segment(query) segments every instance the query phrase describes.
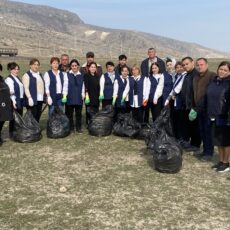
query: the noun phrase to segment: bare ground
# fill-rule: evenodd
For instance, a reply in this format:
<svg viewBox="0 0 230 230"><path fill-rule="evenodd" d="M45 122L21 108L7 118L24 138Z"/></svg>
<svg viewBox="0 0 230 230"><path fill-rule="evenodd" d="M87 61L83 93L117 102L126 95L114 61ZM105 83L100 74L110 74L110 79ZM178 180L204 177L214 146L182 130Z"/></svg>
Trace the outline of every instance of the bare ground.
<svg viewBox="0 0 230 230"><path fill-rule="evenodd" d="M144 141L112 136L101 138L93 137L88 135L85 129L83 134L72 134L68 137L63 139L47 139L44 129L43 138L40 142L28 144L21 144L10 141L7 137L7 131L5 127L4 134L6 141L0 149L0 229L78 229L93 229L97 230L106 229L192 229L217 229L224 230L230 229L230 182L226 180L226 174L218 174L210 169L211 163L203 163L190 154L185 153L183 157L183 168L179 173L171 175L159 173L153 169L152 157L146 151ZM46 122L43 120L43 129Z"/></svg>

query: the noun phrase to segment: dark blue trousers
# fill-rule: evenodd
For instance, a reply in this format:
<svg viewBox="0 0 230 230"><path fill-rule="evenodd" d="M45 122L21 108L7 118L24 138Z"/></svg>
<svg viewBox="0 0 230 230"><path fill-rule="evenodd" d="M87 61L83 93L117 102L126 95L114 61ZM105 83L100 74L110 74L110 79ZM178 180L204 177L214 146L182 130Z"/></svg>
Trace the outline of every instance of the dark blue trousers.
<svg viewBox="0 0 230 230"><path fill-rule="evenodd" d="M212 156L213 154L214 149L212 141L212 125L210 120L206 112L198 112L198 118L199 124L200 134L203 144L203 151L205 155Z"/></svg>

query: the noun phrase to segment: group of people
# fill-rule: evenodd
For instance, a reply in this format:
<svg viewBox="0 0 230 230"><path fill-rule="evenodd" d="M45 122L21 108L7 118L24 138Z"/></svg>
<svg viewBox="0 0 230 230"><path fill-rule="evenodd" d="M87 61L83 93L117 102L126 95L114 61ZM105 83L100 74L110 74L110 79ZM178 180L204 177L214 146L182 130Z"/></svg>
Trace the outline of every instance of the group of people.
<svg viewBox="0 0 230 230"><path fill-rule="evenodd" d="M214 150L214 146L218 146L219 162L211 167L219 172L229 171L230 140L230 62L224 61L220 63L216 73L208 70L208 62L206 58L200 58L195 61L190 57L185 57L181 60L176 62L174 58L168 58L164 61L157 56L155 48L148 48L148 58L144 59L140 66L136 64L130 68L127 64L127 56L123 54L119 56L117 66L111 61L106 62L106 70L103 74L102 67L94 59L94 53L89 51L86 55L86 62L81 66L77 59L69 60L68 54L63 54L60 59L56 56L50 59L50 69L42 76L39 71L40 61L35 58L31 59L29 64L30 68L20 79L18 75L20 69L18 64L14 62L8 63L9 76L5 79L0 76L0 133L5 120L10 120L9 129L11 137L14 130L13 109L22 115L24 106L31 111L35 119L39 122L41 116L43 103L48 103L50 117L55 107L59 106L69 118L71 130L82 133L82 110L84 103L86 110L86 125L98 111L101 102L103 108L109 105L114 107L115 115L115 121L119 113L131 113L134 119L141 123L149 123L150 114L153 123L158 117L163 107L170 106L172 125L177 141L185 151L199 151L202 142L203 151L196 155L201 159L207 161L212 160ZM0 145L3 142L0 135ZM3 68L0 64L0 72Z"/></svg>

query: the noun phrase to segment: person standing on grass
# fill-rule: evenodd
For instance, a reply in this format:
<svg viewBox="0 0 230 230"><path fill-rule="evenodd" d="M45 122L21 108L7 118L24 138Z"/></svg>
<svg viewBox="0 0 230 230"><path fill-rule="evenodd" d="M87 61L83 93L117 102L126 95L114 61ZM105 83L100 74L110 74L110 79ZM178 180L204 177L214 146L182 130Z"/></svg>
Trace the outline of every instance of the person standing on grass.
<svg viewBox="0 0 230 230"><path fill-rule="evenodd" d="M116 76L114 83L113 92L113 98L112 105L114 106L115 110L115 117L114 115L115 121L116 121L118 113L126 113L130 112L130 108L128 100L129 88L129 68L126 66L122 66L121 69L121 74L120 76Z"/></svg>
<svg viewBox="0 0 230 230"><path fill-rule="evenodd" d="M164 76L162 72L160 70L160 65L157 63L153 63L151 66L149 79L150 83L150 90L148 104L147 106L150 108L152 116L153 123L160 114L162 107L162 97L164 85ZM144 122L148 123L149 121L149 114L145 114L145 118Z"/></svg>
<svg viewBox="0 0 230 230"><path fill-rule="evenodd" d="M6 79L5 81L8 86L10 90L11 99L14 111L18 112L21 116L23 115L24 95L24 89L23 84L18 75L20 70L20 68L18 64L14 62L11 62L7 64L7 68L10 73L10 74ZM12 138L15 127L15 123L14 118L12 121L11 119L9 126L9 130L10 138Z"/></svg>
<svg viewBox="0 0 230 230"><path fill-rule="evenodd" d="M102 102L102 108L104 108L108 105L112 105L113 89L113 85L115 78L114 63L110 61L109 60L106 64L106 68L107 72L101 76L100 81L100 93L99 100L103 101Z"/></svg>
<svg viewBox="0 0 230 230"><path fill-rule="evenodd" d="M202 160L211 160L213 155L214 148L212 143L211 126L211 122L209 118L206 110L204 107L204 97L206 93L207 88L210 82L215 78L216 74L216 73L209 71L208 66L208 62L206 58L200 58L196 60L196 66L199 73L199 74L194 76L193 81L194 100L193 101L192 107L195 112L197 112L197 116L199 124L200 135L203 143L203 152L197 156Z"/></svg>
<svg viewBox="0 0 230 230"><path fill-rule="evenodd" d="M3 126L5 122L5 121L9 121L13 119L12 107L11 103L10 94L10 90L8 86L5 82L3 76L2 78L1 73L3 69L1 63L0 66L0 147L3 143L3 140L1 134Z"/></svg>
<svg viewBox="0 0 230 230"><path fill-rule="evenodd" d="M150 88L150 83L149 78L145 77L140 74L140 67L136 65L135 64L132 68L132 75L133 76L129 77L129 84L130 88L129 93L129 103L131 107L132 114L134 119L140 123L143 123L143 109L147 104L149 96Z"/></svg>
<svg viewBox="0 0 230 230"><path fill-rule="evenodd" d="M69 61L69 55L65 54L62 54L61 57L59 66L59 70L63 72L68 72L70 68Z"/></svg>
<svg viewBox="0 0 230 230"><path fill-rule="evenodd" d="M197 118L197 114L192 107L192 103L194 99L193 84L193 80L196 75L199 75L199 73L195 68L194 62L192 58L190 57L184 57L182 60L182 64L184 69L187 73L184 79L181 91L181 102L182 106L181 107L183 111L183 117L182 121L184 124L184 129L183 131L184 135L183 140L184 140L181 144L182 148L186 151L195 151L199 150L201 142L199 127L198 119Z"/></svg>
<svg viewBox="0 0 230 230"><path fill-rule="evenodd" d="M64 79L63 92L62 103L66 104L65 108L65 112L70 122L70 129L73 133L74 129L79 133L82 133L82 108L83 102L85 95L85 88L83 80L83 76L79 71L79 65L80 67L78 60L74 59L70 61L70 71L64 74ZM74 126L73 114L75 110L75 129Z"/></svg>
<svg viewBox="0 0 230 230"><path fill-rule="evenodd" d="M51 69L47 72L44 75L45 87L45 91L47 98L47 102L49 106L49 116L51 115L54 110L55 105L56 106L59 106L63 111L64 109L64 105L62 102L62 92L63 88L64 76L63 74L58 68L60 61L61 60L57 57L52 57L50 60Z"/></svg>
<svg viewBox="0 0 230 230"><path fill-rule="evenodd" d="M185 75L186 77L187 72L183 69L182 63L183 62L179 61L175 63L175 69L176 73L172 91L170 93L166 101L165 102L164 106L168 106L171 102L172 106L173 107L169 106L172 108L171 113L172 123L173 129L175 136L179 143L183 141L183 137L186 135L182 132L185 128L187 133L188 126L185 127L186 123L183 122L183 117L184 119L183 112L181 102L181 90L183 83Z"/></svg>
<svg viewBox="0 0 230 230"><path fill-rule="evenodd" d="M22 80L24 86L25 92L25 102L27 109L27 110L31 110L31 112L35 119L39 122L41 115L42 110L42 106L44 102L44 94L45 90L44 81L39 72L39 68L40 64L39 60L35 58L32 58L29 63L30 69L23 75Z"/></svg>
<svg viewBox="0 0 230 230"><path fill-rule="evenodd" d="M230 62L224 61L219 64L217 71L217 75L213 81L208 85L207 90L206 96L207 102L206 107L207 105L207 111L209 118L213 121L214 125L214 129L213 144L218 147L219 158L219 162L211 167L218 172L225 172L229 171L230 143Z"/></svg>
<svg viewBox="0 0 230 230"><path fill-rule="evenodd" d="M95 62L91 62L88 67L88 73L84 75L85 94L86 114L86 124L88 125L93 116L99 111L99 105L100 85L100 79L101 75L98 75L97 69L97 65Z"/></svg>

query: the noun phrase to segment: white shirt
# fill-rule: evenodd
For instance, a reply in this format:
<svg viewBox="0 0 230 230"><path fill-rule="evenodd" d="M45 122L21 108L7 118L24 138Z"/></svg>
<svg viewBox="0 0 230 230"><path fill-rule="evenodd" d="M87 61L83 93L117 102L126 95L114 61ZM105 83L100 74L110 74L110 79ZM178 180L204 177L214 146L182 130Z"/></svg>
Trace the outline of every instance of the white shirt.
<svg viewBox="0 0 230 230"><path fill-rule="evenodd" d="M105 78L103 73L100 79L100 95L103 95L104 90ZM111 79L112 83L114 83L115 77L115 72L110 73L108 72L107 72L110 79Z"/></svg>
<svg viewBox="0 0 230 230"><path fill-rule="evenodd" d="M8 86L10 90L11 98L12 101L15 101L16 99L14 85L14 81L9 77L8 76L5 80L5 81ZM24 93L24 89L23 85L21 81L19 81L17 77L11 74L11 75L16 81L19 85L20 97L20 99L23 99Z"/></svg>
<svg viewBox="0 0 230 230"><path fill-rule="evenodd" d="M143 100L148 100L150 91L150 81L148 77L144 77L143 88ZM138 95L134 95L133 101L133 104L129 106L136 108L143 106L141 105L143 104L139 105L138 102ZM130 77L133 77L135 81L139 81L141 77L140 75L136 77L132 76ZM132 93L134 94L134 92Z"/></svg>
<svg viewBox="0 0 230 230"><path fill-rule="evenodd" d="M128 95L130 87L129 86L129 79L127 76L126 81L127 79L127 83L122 96L124 99L125 97L125 101L128 101ZM114 82L113 93L113 97L117 97L118 95L119 86L118 81L116 78ZM120 77L124 84L124 80L125 80L120 74Z"/></svg>
<svg viewBox="0 0 230 230"><path fill-rule="evenodd" d="M157 104L158 99L162 96L164 85L164 78L163 74L155 74L151 75L158 81L158 84L154 95L153 102L155 104Z"/></svg>
<svg viewBox="0 0 230 230"><path fill-rule="evenodd" d="M63 88L63 92L62 90L63 95L67 96L68 94L68 89L69 81L68 77L67 72L65 73L64 74L64 79ZM85 96L85 86L83 81L81 96L82 94L82 100ZM68 72L72 74L75 76L73 77L77 77L82 74L79 72L79 71L75 73L71 70Z"/></svg>
<svg viewBox="0 0 230 230"><path fill-rule="evenodd" d="M53 73L56 77L56 92L57 94L61 94L62 92L62 87L60 75L60 71L58 69L57 76L53 71ZM50 94L49 88L50 84L50 78L48 73L47 71L44 75L45 87L46 94Z"/></svg>

